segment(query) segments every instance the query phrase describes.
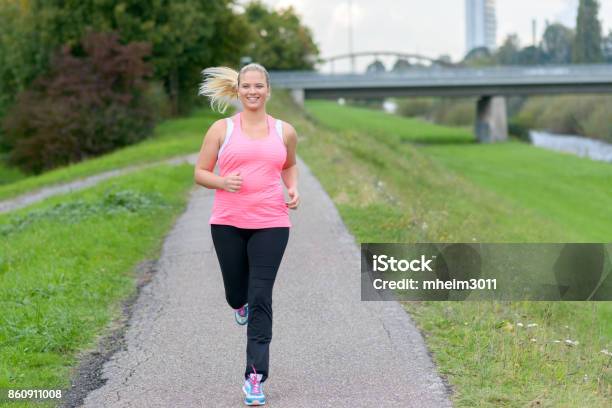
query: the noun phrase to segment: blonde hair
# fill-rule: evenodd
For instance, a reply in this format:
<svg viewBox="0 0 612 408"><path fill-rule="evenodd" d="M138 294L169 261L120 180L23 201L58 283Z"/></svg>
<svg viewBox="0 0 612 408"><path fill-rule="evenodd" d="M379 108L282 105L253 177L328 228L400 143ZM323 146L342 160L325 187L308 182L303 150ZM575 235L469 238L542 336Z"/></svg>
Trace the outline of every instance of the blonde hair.
<svg viewBox="0 0 612 408"><path fill-rule="evenodd" d="M228 67L211 67L207 68L202 71L203 80L200 85L198 95L202 95L209 98L211 108L221 113L225 113L232 99L238 99L238 88L240 80L240 76L245 72L250 71L259 71L265 75L267 85L269 88L270 82L268 71L262 65L255 63L251 63L242 67L240 72Z"/></svg>

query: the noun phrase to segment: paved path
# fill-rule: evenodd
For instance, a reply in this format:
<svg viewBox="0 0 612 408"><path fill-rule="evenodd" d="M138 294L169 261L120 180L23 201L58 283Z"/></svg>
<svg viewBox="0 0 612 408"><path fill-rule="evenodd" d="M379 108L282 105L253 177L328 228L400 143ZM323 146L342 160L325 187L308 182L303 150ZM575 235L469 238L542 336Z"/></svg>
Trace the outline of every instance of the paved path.
<svg viewBox="0 0 612 408"><path fill-rule="evenodd" d="M87 177L64 183L49 186L12 198L0 201L0 213L6 212L21 208L55 195L68 193L93 186L104 180L147 168L157 166L160 164L167 164L176 165L185 163L196 164L198 153L179 156L160 161L129 166L100 173Z"/></svg>
<svg viewBox="0 0 612 408"><path fill-rule="evenodd" d="M299 159L302 205L298 211L291 211L293 227L274 290L274 321L269 380L264 384L269 407L400 407L450 407L444 385L436 373L420 335L400 305L394 302L360 302L360 257L357 244L347 231L330 199L303 163ZM137 300L125 337L125 345L103 367L103 377L109 379L104 386L90 393L85 400L85 407L241 407L243 396L241 389L246 343L246 327L236 326L231 310L225 301L220 270L213 248L208 222L214 191L195 186L188 207L166 238L158 265L158 271Z"/></svg>

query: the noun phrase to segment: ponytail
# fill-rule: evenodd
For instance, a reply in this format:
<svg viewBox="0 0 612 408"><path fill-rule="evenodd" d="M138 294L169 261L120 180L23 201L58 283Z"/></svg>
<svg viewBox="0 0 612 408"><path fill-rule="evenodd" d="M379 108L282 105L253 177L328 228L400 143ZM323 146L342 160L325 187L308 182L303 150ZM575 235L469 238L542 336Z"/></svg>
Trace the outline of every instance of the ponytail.
<svg viewBox="0 0 612 408"><path fill-rule="evenodd" d="M224 113L228 107L231 100L238 97L238 81L239 73L233 69L226 67L210 67L202 71L203 80L200 86L198 94L205 96L210 98L210 105L213 110Z"/></svg>
<svg viewBox="0 0 612 408"><path fill-rule="evenodd" d="M202 71L203 80L199 89L198 95L202 95L210 98L210 104L212 109L224 114L232 99L238 99L239 76L246 71L259 71L265 75L266 83L269 88L270 80L269 74L265 67L257 63L251 63L242 67L239 73L230 67L213 67L207 68Z"/></svg>

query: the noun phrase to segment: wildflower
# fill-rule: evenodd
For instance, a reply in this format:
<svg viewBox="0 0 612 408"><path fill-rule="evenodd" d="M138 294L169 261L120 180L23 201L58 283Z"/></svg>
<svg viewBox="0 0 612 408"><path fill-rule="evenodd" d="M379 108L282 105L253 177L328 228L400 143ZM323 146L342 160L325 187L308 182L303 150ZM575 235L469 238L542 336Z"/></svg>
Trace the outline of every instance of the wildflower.
<svg viewBox="0 0 612 408"><path fill-rule="evenodd" d="M527 325L527 328L531 328L536 327L539 325L536 323L531 323Z"/></svg>
<svg viewBox="0 0 612 408"><path fill-rule="evenodd" d="M578 341L574 341L570 339L566 339L565 342L568 346L576 346L580 343Z"/></svg>
<svg viewBox="0 0 612 408"><path fill-rule="evenodd" d="M523 327L524 326L523 323L519 322L515 325L517 325L517 327Z"/></svg>
<svg viewBox="0 0 612 408"><path fill-rule="evenodd" d="M532 342L536 342L537 340L535 338L531 338L530 341Z"/></svg>
<svg viewBox="0 0 612 408"><path fill-rule="evenodd" d="M561 341L559 340L553 340L553 343L561 343Z"/></svg>

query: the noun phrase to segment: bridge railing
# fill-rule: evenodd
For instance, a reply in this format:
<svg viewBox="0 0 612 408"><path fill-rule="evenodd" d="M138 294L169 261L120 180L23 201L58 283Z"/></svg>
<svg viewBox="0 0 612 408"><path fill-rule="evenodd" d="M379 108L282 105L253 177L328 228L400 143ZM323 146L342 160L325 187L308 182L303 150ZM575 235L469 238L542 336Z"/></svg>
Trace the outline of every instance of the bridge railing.
<svg viewBox="0 0 612 408"><path fill-rule="evenodd" d="M426 81L432 83L440 82L449 83L478 83L501 82L511 83L517 81L524 83L535 82L612 82L612 64L585 64L583 65L553 65L529 66L466 68L412 68L403 72L366 73L362 74L339 73L331 74L314 71L271 71L270 73L273 84L284 86L308 87L314 85L334 84L353 85L372 83L382 84L407 83L414 81Z"/></svg>

